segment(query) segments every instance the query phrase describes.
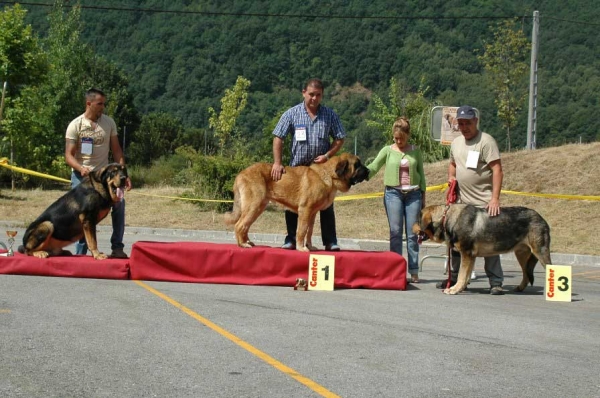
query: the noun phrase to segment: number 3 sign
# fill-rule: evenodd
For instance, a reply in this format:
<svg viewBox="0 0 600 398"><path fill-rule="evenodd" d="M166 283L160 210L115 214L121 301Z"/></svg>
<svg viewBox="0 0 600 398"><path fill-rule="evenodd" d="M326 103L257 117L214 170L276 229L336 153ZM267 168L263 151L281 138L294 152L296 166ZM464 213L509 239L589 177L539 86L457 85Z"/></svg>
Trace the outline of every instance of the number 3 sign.
<svg viewBox="0 0 600 398"><path fill-rule="evenodd" d="M546 273L545 296L547 301L562 301L571 302L571 297L572 284L571 275L571 266L551 265L549 263L546 267Z"/></svg>

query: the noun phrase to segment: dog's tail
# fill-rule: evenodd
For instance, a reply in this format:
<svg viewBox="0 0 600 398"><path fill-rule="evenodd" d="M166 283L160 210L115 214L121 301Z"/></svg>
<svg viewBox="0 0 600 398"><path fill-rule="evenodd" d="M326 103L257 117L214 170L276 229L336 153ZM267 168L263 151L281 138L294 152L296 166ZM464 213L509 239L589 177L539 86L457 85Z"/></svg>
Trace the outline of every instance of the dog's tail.
<svg viewBox="0 0 600 398"><path fill-rule="evenodd" d="M224 220L225 224L229 225L233 225L238 221L241 216L240 198L239 188L237 187L237 183L234 183L233 191L234 193L234 199L233 208L231 212L226 212L224 215Z"/></svg>

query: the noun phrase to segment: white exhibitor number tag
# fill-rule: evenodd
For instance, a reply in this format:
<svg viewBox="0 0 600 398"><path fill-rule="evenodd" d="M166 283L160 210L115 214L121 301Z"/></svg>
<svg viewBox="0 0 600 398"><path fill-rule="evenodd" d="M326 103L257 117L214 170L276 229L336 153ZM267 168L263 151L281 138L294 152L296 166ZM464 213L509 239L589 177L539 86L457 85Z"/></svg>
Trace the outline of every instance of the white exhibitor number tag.
<svg viewBox="0 0 600 398"><path fill-rule="evenodd" d="M466 165L467 168L471 168L476 169L479 161L479 157L480 153L477 151L473 151L469 150Z"/></svg>
<svg viewBox="0 0 600 398"><path fill-rule="evenodd" d="M295 131L295 140L298 141L306 141L307 137L307 133L306 126L302 125L298 125L300 126L296 126Z"/></svg>
<svg viewBox="0 0 600 398"><path fill-rule="evenodd" d="M335 260L335 256L331 255L321 255L311 254L309 258L308 283L308 290L334 291Z"/></svg>
<svg viewBox="0 0 600 398"><path fill-rule="evenodd" d="M81 153L84 155L92 155L93 151L93 138L89 137L82 137L81 140Z"/></svg>
<svg viewBox="0 0 600 398"><path fill-rule="evenodd" d="M572 266L553 265L549 264L546 267L546 272L545 295L547 301L554 301L571 302L572 290Z"/></svg>

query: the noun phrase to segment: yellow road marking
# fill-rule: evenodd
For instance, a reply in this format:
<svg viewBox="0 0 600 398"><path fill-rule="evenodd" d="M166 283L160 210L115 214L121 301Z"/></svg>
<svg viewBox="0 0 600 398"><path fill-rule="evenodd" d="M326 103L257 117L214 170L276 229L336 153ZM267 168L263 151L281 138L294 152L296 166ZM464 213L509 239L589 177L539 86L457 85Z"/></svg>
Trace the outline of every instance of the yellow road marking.
<svg viewBox="0 0 600 398"><path fill-rule="evenodd" d="M324 397L333 398L338 396L312 380L300 374L296 371L280 362L229 332L166 295L144 283L140 281L134 281L135 283L164 300L185 313L224 337L248 351L283 373L289 376Z"/></svg>
<svg viewBox="0 0 600 398"><path fill-rule="evenodd" d="M0 309L0 313L11 313L11 310L7 309Z"/></svg>

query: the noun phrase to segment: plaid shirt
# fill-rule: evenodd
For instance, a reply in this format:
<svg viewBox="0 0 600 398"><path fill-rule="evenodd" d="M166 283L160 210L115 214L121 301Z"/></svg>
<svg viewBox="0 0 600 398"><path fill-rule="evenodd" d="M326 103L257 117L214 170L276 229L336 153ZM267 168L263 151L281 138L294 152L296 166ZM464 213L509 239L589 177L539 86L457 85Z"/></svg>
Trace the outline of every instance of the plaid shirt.
<svg viewBox="0 0 600 398"><path fill-rule="evenodd" d="M336 140L345 138L346 134L338 116L333 110L320 104L315 120L312 120L307 111L303 102L286 111L281 117L273 132L274 135L284 140L289 133L293 134L292 147L292 158L289 166L297 166L301 165L308 166L313 162L315 158L326 153L330 148L331 144L330 137ZM297 141L295 132L298 127L306 129L306 141Z"/></svg>

